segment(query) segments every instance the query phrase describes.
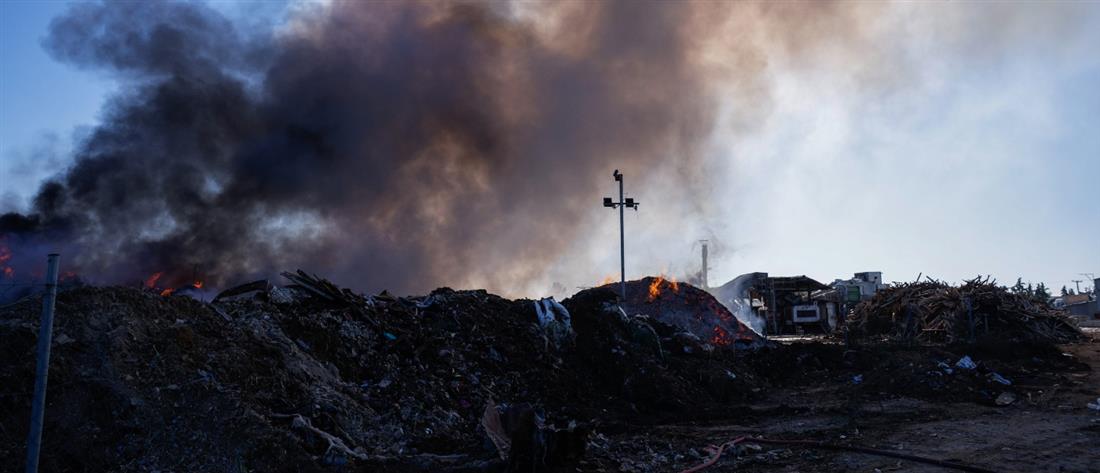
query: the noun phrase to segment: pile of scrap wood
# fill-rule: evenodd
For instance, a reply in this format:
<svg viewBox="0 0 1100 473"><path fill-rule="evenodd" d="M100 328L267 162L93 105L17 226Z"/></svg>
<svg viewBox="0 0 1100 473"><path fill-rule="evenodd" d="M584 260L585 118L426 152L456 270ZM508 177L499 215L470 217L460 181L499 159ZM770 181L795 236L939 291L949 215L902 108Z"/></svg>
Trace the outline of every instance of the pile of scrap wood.
<svg viewBox="0 0 1100 473"><path fill-rule="evenodd" d="M361 295L355 293L348 289L339 287L327 280L314 275L309 274L299 269L295 273L285 272L280 274L294 283L291 287L303 289L316 296L329 301L342 302L353 306L362 304L366 299Z"/></svg>
<svg viewBox="0 0 1100 473"><path fill-rule="evenodd" d="M848 319L849 334L856 337L882 337L926 343L946 343L974 341L984 339L1062 343L1080 339L1083 335L1072 318L1027 295L1014 293L987 278L976 278L956 287L930 278L923 282L904 283L879 291L873 298L858 305Z"/></svg>

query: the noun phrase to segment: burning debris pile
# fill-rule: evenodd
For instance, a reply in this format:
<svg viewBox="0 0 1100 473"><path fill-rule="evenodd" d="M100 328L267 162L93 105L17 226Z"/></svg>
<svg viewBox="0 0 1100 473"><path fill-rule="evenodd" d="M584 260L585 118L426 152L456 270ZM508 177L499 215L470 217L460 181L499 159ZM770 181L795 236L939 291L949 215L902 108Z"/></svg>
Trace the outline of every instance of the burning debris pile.
<svg viewBox="0 0 1100 473"><path fill-rule="evenodd" d="M533 300L509 300L481 291L437 290L423 297L365 296L341 289L322 279L300 272L285 274L294 284L281 287L260 280L224 292L211 303L154 289L77 287L59 293L46 422L43 468L54 472L80 467L101 471L127 465L134 470L243 471L320 470L329 466L352 463L373 470L443 470L474 465L531 472L556 463L578 462L591 423L609 415L663 417L684 414L700 403L721 404L751 391L752 375L738 370L735 351L716 347L664 322L654 306L645 311L658 319L628 316L616 308L616 293L602 288L586 290L559 304L569 313L566 337L557 337L540 324ZM21 426L27 425L40 298L30 298L0 309L0 356L9 361L0 368L0 455L19 459L25 443ZM681 311L704 315L712 306L688 293L676 297ZM644 292L651 280L630 283Z"/></svg>
<svg viewBox="0 0 1100 473"><path fill-rule="evenodd" d="M680 282L660 276L627 282L626 298L621 307L629 314L640 314L649 316L665 323L685 328L692 334L710 344L717 346L758 347L764 344L763 338L738 320L730 311L707 292L685 283ZM618 290L618 283L602 287Z"/></svg>
<svg viewBox="0 0 1100 473"><path fill-rule="evenodd" d="M1071 318L1025 295L1016 294L988 279L975 278L957 287L933 280L904 284L879 291L872 299L857 305L848 322L851 334L858 337L885 337L890 339L915 341L930 344L941 344L984 339L1004 341L1028 341L1052 343L1063 343L1081 339L1082 334Z"/></svg>

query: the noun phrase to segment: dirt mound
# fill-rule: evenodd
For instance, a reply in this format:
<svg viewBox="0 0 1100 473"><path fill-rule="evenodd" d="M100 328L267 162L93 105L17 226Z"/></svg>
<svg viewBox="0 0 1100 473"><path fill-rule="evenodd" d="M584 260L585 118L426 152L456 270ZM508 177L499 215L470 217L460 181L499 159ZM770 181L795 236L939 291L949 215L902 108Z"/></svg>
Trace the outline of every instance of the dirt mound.
<svg viewBox="0 0 1100 473"><path fill-rule="evenodd" d="M958 287L935 281L931 281L903 284L880 290L871 300L860 303L848 319L849 335L858 338L884 338L934 344L987 340L1058 343L1082 340L1082 335L1072 318L1027 295L1017 294L986 279L973 279Z"/></svg>
<svg viewBox="0 0 1100 473"><path fill-rule="evenodd" d="M438 290L424 297L362 296L324 286L277 287L255 283L250 289L210 303L133 288L80 288L62 291L58 298L42 461L43 471L100 470L135 471L312 471L349 463L375 471L441 470L474 465L505 468L479 425L489 403L529 404L542 425L574 423L575 429L608 418L648 415L654 422L699 404L724 402L751 393L752 375L738 370L734 351L699 342L678 327L650 319L624 316L615 306L615 293L600 289L586 291L562 303L571 312L571 337L556 340L539 323L532 300L509 300L481 291ZM22 459L33 381L35 339L41 299L33 298L0 310L0 356L13 361L0 366L0 456Z"/></svg>

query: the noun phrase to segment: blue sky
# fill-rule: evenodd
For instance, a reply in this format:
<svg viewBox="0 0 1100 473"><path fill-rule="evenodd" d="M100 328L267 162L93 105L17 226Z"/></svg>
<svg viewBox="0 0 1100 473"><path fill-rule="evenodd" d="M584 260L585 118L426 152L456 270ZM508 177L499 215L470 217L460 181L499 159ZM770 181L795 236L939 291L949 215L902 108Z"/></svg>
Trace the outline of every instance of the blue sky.
<svg viewBox="0 0 1100 473"><path fill-rule="evenodd" d="M59 165L59 161L44 159L43 153L62 159L77 127L94 125L98 111L112 87L111 81L107 78L77 70L52 60L39 43L46 33L50 20L65 9L66 3L57 1L2 0L0 4L0 180L0 203L8 203L27 196L39 179L51 173L48 164Z"/></svg>
<svg viewBox="0 0 1100 473"><path fill-rule="evenodd" d="M0 210L23 205L42 179L51 175L68 161L73 139L96 124L99 111L116 87L115 82L110 76L100 72L82 70L54 60L41 45L52 19L65 11L70 2L57 0L0 0ZM214 2L210 4L232 18L247 22L264 22L284 15L287 2L280 0L260 0L244 2Z"/></svg>
<svg viewBox="0 0 1100 473"><path fill-rule="evenodd" d="M684 210L663 194L660 182L641 182L635 195L647 204L626 222L635 229L629 278L664 271L688 273L697 260L696 238L716 238L711 281L720 282L749 271L808 275L824 281L866 270L884 270L886 280L910 280L920 273L954 281L984 273L1009 283L1019 276L1059 288L1086 272L1100 273L1100 48L1100 3L912 3L901 3L874 17L863 44L806 60L785 57L781 50L768 57L764 88L770 93L769 106L750 130L718 128L709 147L712 196L696 228L662 225L668 216ZM111 77L57 63L40 47L51 18L65 9L65 2L5 0L0 1L0 211L23 208L40 180L66 167L73 138L96 123L98 112L116 86ZM564 281L568 287L596 282L617 267L617 251L580 241L574 255L548 271L546 283ZM234 17L250 16L261 6L262 18L282 15L282 2L214 3ZM597 209L592 215L593 241L617 241L618 223ZM733 116L748 106L742 94L729 94L723 113Z"/></svg>

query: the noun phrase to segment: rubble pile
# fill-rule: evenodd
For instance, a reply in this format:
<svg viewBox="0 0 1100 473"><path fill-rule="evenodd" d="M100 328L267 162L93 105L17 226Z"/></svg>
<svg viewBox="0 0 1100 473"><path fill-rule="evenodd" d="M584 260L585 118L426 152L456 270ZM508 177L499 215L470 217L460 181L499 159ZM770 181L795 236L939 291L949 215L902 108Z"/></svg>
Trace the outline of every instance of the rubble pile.
<svg viewBox="0 0 1100 473"><path fill-rule="evenodd" d="M856 337L875 337L931 344L946 344L986 339L1007 342L1023 342L1063 343L1082 339L1082 335L1072 318L1028 296L1014 293L988 279L975 278L958 287L932 280L897 285L880 291L870 300L860 303L848 318L849 335Z"/></svg>
<svg viewBox="0 0 1100 473"><path fill-rule="evenodd" d="M310 471L351 464L377 471L444 471L450 469L533 470L579 459L590 427L608 417L631 418L644 414L653 421L681 414L699 404L720 404L750 392L754 377L738 369L734 351L708 343L674 325L618 310L615 293L605 288L590 289L562 302L509 300L481 291L437 290L423 297L364 296L337 287L319 278L301 272L284 274L294 283L283 288L260 280L224 292L212 302L136 288L75 288L59 293L51 364L42 465L43 470L192 471ZM19 459L23 452L35 363L33 356L41 299L34 297L0 309L0 356L9 361L0 367L0 456Z"/></svg>
<svg viewBox="0 0 1100 473"><path fill-rule="evenodd" d="M759 348L765 345L765 339L742 323L723 305L709 293L694 286L657 276L627 282L625 300L621 306L627 313L633 315L644 315L678 327L682 327L700 339L715 346L733 346L737 348ZM608 289L619 291L618 282L602 286Z"/></svg>

